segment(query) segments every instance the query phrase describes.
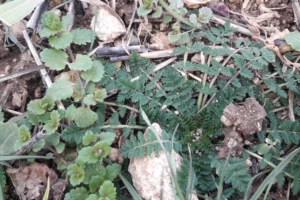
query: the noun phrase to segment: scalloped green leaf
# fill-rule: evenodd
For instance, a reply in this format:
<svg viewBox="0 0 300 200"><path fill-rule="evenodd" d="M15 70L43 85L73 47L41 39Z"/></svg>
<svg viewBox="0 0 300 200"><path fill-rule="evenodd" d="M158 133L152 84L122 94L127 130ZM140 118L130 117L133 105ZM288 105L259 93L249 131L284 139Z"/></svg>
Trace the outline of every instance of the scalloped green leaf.
<svg viewBox="0 0 300 200"><path fill-rule="evenodd" d="M73 164L68 167L68 171L67 174L72 177L70 177L70 183L74 186L78 185L82 182L84 178L85 172L83 168L75 164Z"/></svg>
<svg viewBox="0 0 300 200"><path fill-rule="evenodd" d="M296 31L292 32L286 35L284 38L288 44L292 46L292 48L296 50L296 51L300 51L300 32Z"/></svg>
<svg viewBox="0 0 300 200"><path fill-rule="evenodd" d="M120 174L121 170L121 165L115 163L111 165L108 165L106 168L106 170L105 179L108 180L112 181Z"/></svg>
<svg viewBox="0 0 300 200"><path fill-rule="evenodd" d="M90 182L89 187L91 192L96 192L104 182L105 180L103 176L99 175L94 175L96 176L92 176Z"/></svg>
<svg viewBox="0 0 300 200"><path fill-rule="evenodd" d="M46 111L45 109L41 108L40 101L41 100L34 100L30 102L27 106L27 110L33 113L33 114L40 115L45 113Z"/></svg>
<svg viewBox="0 0 300 200"><path fill-rule="evenodd" d="M92 30L88 29L74 29L76 30L72 30L71 33L73 37L73 42L76 44L80 45L84 45L88 43L90 43L95 40L95 35Z"/></svg>
<svg viewBox="0 0 300 200"><path fill-rule="evenodd" d="M55 100L63 100L68 98L71 97L73 93L73 89L72 84L71 82L65 79L59 79L58 81L54 82L48 90L47 92L47 96L48 96Z"/></svg>
<svg viewBox="0 0 300 200"><path fill-rule="evenodd" d="M60 122L60 116L58 112L59 111L53 110L50 115L50 119L46 124L44 127L44 130L46 130L48 134L52 134L53 133L58 129Z"/></svg>
<svg viewBox="0 0 300 200"><path fill-rule="evenodd" d="M42 15L41 20L41 24L42 22L43 27L50 28L48 29L59 31L63 30L63 26L59 18L54 12L48 12L50 11L46 12Z"/></svg>
<svg viewBox="0 0 300 200"><path fill-rule="evenodd" d="M89 193L84 187L79 187L81 188L76 188L71 190L68 194L69 194L69 199L72 200L85 200L87 197L88 199ZM66 198L64 199L66 200Z"/></svg>
<svg viewBox="0 0 300 200"><path fill-rule="evenodd" d="M40 140L33 146L32 150L33 152L37 152L41 150L45 145L45 141L46 140L42 139Z"/></svg>
<svg viewBox="0 0 300 200"><path fill-rule="evenodd" d="M75 114L76 106L75 108L74 104L72 104L66 109L65 118L66 118L71 121L72 120L76 119L75 118Z"/></svg>
<svg viewBox="0 0 300 200"><path fill-rule="evenodd" d="M113 142L115 140L116 134L112 132L104 132L100 133L100 141L101 143L105 143L110 146Z"/></svg>
<svg viewBox="0 0 300 200"><path fill-rule="evenodd" d="M94 94L89 94L83 99L83 103L87 105L96 105L97 101L96 103Z"/></svg>
<svg viewBox="0 0 300 200"><path fill-rule="evenodd" d="M87 108L85 108L79 107L81 108L77 108L75 112L75 122L77 126L83 128L87 127L91 125L98 119L98 115L94 112Z"/></svg>
<svg viewBox="0 0 300 200"><path fill-rule="evenodd" d="M106 89L99 89L95 91L95 93L94 97L95 101L100 102L100 103L105 101L103 100L106 98L107 94Z"/></svg>
<svg viewBox="0 0 300 200"><path fill-rule="evenodd" d="M162 10L163 11L161 6L157 6L156 10L152 15L153 18L160 18L162 14Z"/></svg>
<svg viewBox="0 0 300 200"><path fill-rule="evenodd" d="M90 144L95 142L97 141L97 137L96 136L92 131L88 130L85 134L83 138L82 144L85 146L91 145Z"/></svg>
<svg viewBox="0 0 300 200"><path fill-rule="evenodd" d="M97 60L95 60L94 59L92 68L88 70L81 73L81 77L85 80L88 81L99 82L102 78L104 74L104 67L101 61Z"/></svg>
<svg viewBox="0 0 300 200"><path fill-rule="evenodd" d="M18 140L19 134L19 130L18 126L14 123L9 122L9 123L0 124L0 155L6 155L10 154L14 152L14 143Z"/></svg>
<svg viewBox="0 0 300 200"><path fill-rule="evenodd" d="M72 20L72 15L70 14L68 14L62 17L62 19L61 24L62 22L63 29L67 29L70 24L71 24Z"/></svg>
<svg viewBox="0 0 300 200"><path fill-rule="evenodd" d="M140 6L137 10L138 17L139 16L145 16L149 14L152 10L151 8L147 8L147 7L143 5L144 6Z"/></svg>
<svg viewBox="0 0 300 200"><path fill-rule="evenodd" d="M44 63L45 61L45 66L46 66L53 70L62 70L64 69L66 64L68 64L68 54L63 51L55 49L50 49L46 48L40 53L41 59Z"/></svg>
<svg viewBox="0 0 300 200"><path fill-rule="evenodd" d="M70 45L72 41L72 34L69 32L64 32L59 36L53 36L49 38L49 44L53 47L57 49L65 49L70 46Z"/></svg>
<svg viewBox="0 0 300 200"><path fill-rule="evenodd" d="M105 181L101 186L99 191L101 198L99 199L108 200L115 200L116 198L116 188L115 188L113 183L110 181Z"/></svg>
<svg viewBox="0 0 300 200"><path fill-rule="evenodd" d="M58 145L60 140L60 135L57 133L52 133L54 134L46 135L44 138L44 139L47 145L54 146Z"/></svg>
<svg viewBox="0 0 300 200"><path fill-rule="evenodd" d="M71 63L69 63L69 65L70 69L84 71L91 69L93 65L93 63L90 57L86 55L77 54L76 57L76 58L75 62Z"/></svg>

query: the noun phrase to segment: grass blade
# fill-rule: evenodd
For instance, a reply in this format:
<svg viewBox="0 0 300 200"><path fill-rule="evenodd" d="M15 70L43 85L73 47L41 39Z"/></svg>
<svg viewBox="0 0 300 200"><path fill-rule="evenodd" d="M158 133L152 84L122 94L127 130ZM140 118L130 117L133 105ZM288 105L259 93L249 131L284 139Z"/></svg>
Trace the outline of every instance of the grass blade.
<svg viewBox="0 0 300 200"><path fill-rule="evenodd" d="M47 186L42 200L48 200L49 196L50 188L50 179L48 175Z"/></svg>
<svg viewBox="0 0 300 200"><path fill-rule="evenodd" d="M261 195L265 189L268 185L268 184L272 184L273 178L277 176L279 173L283 171L283 170L290 162L294 157L295 156L300 152L300 148L297 148L291 153L276 167L273 170L266 178L262 183L250 200L257 200Z"/></svg>
<svg viewBox="0 0 300 200"><path fill-rule="evenodd" d="M133 198L135 200L142 200L142 199L139 195L134 188L127 180L122 174L119 174L119 176L122 181L129 192Z"/></svg>
<svg viewBox="0 0 300 200"><path fill-rule="evenodd" d="M36 159L51 159L54 157L46 156L0 156L0 161L9 161L13 160L26 159L33 159L31 158Z"/></svg>

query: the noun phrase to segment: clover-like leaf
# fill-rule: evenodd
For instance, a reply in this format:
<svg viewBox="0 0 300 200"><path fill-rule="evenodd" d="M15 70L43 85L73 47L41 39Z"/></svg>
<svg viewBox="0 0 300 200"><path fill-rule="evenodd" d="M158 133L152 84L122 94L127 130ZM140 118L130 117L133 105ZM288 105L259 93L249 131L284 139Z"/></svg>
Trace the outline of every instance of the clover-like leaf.
<svg viewBox="0 0 300 200"><path fill-rule="evenodd" d="M60 154L65 150L65 143L60 142L59 144L55 146L56 151L59 155Z"/></svg>
<svg viewBox="0 0 300 200"><path fill-rule="evenodd" d="M84 45L88 43L91 43L95 38L93 31L88 29L74 29L76 30L72 30L71 33L73 37L73 42L76 44L80 45Z"/></svg>
<svg viewBox="0 0 300 200"><path fill-rule="evenodd" d="M70 177L70 183L74 186L78 185L83 181L85 173L84 169L79 166L75 164L71 164L67 169L68 169L67 175L71 176Z"/></svg>
<svg viewBox="0 0 300 200"><path fill-rule="evenodd" d="M213 14L211 9L207 7L203 7L199 9L198 21L197 19L197 21L201 23L209 23L210 19L211 19L212 15Z"/></svg>
<svg viewBox="0 0 300 200"><path fill-rule="evenodd" d="M85 134L83 138L82 143L84 146L88 146L88 145L97 141L97 137L96 136L92 131L88 130Z"/></svg>
<svg viewBox="0 0 300 200"><path fill-rule="evenodd" d="M77 126L83 128L87 127L91 125L98 119L98 115L94 112L87 108L85 108L79 107L81 108L77 108L75 112L75 122Z"/></svg>
<svg viewBox="0 0 300 200"><path fill-rule="evenodd" d="M64 32L59 36L53 36L49 38L49 44L53 47L57 49L64 49L70 46L70 45L72 41L72 34L69 32Z"/></svg>
<svg viewBox="0 0 300 200"><path fill-rule="evenodd" d="M97 101L96 103L94 94L89 94L83 99L83 103L87 105L96 105Z"/></svg>
<svg viewBox="0 0 300 200"><path fill-rule="evenodd" d="M46 48L40 53L41 59L44 63L45 61L45 65L53 70L60 70L64 69L66 64L68 64L68 55L63 51L55 49L50 49Z"/></svg>
<svg viewBox="0 0 300 200"><path fill-rule="evenodd" d="M39 33L40 37L44 38L42 37L49 38L49 37L54 35L59 32L56 30L52 30L48 28L43 28Z"/></svg>
<svg viewBox="0 0 300 200"><path fill-rule="evenodd" d="M60 123L59 124L60 116L58 112L58 111L55 110L51 112L50 119L44 127L44 128L47 132L49 134L54 133L57 129Z"/></svg>
<svg viewBox="0 0 300 200"><path fill-rule="evenodd" d="M85 71L91 69L93 65L93 63L90 57L86 55L77 54L76 57L76 58L75 62L69 64L70 69L77 70Z"/></svg>
<svg viewBox="0 0 300 200"><path fill-rule="evenodd" d="M110 181L105 181L101 186L99 191L100 195L100 200L115 200L116 198L116 188L115 188L113 183Z"/></svg>
<svg viewBox="0 0 300 200"><path fill-rule="evenodd" d="M94 59L92 68L88 70L81 73L81 77L85 80L88 81L99 82L102 78L104 74L104 67L101 61L97 60L95 60Z"/></svg>
<svg viewBox="0 0 300 200"><path fill-rule="evenodd" d="M94 97L95 101L100 102L104 102L105 97L106 99L107 94L106 89L99 89L95 91L95 93Z"/></svg>
<svg viewBox="0 0 300 200"><path fill-rule="evenodd" d="M72 120L76 119L75 118L75 114L76 106L75 108L74 104L72 104L66 109L65 118L66 118L71 121Z"/></svg>
<svg viewBox="0 0 300 200"><path fill-rule="evenodd" d="M58 81L54 82L48 90L47 92L47 96L50 97L55 100L63 100L68 98L72 96L73 92L72 83L69 81L65 79L59 79Z"/></svg>
<svg viewBox="0 0 300 200"><path fill-rule="evenodd" d="M46 140L42 139L40 140L33 146L32 150L33 152L37 152L41 150L44 146L45 145L45 141Z"/></svg>
<svg viewBox="0 0 300 200"><path fill-rule="evenodd" d="M90 182L89 187L91 192L96 192L104 182L105 180L103 176L99 175L94 175L96 176L92 176Z"/></svg>

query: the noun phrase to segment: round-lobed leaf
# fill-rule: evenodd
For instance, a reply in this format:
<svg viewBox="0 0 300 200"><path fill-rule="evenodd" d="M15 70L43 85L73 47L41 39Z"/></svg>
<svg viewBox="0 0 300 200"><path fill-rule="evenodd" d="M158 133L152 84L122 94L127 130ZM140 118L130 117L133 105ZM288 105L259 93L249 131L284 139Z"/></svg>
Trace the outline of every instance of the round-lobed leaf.
<svg viewBox="0 0 300 200"><path fill-rule="evenodd" d="M81 73L81 77L85 80L88 81L99 82L102 78L104 74L104 67L101 61L97 60L95 60L94 59L92 68L88 70Z"/></svg>
<svg viewBox="0 0 300 200"><path fill-rule="evenodd" d="M53 70L62 70L64 69L66 64L68 64L68 54L63 51L55 49L50 49L46 48L40 53L41 59L44 63L45 61L45 66L46 66Z"/></svg>
<svg viewBox="0 0 300 200"><path fill-rule="evenodd" d="M53 47L57 49L65 49L70 46L70 45L72 41L72 34L69 32L64 32L59 36L53 36L49 38L49 44Z"/></svg>
<svg viewBox="0 0 300 200"><path fill-rule="evenodd" d="M98 115L94 112L87 108L85 108L79 107L81 108L77 108L75 112L75 122L77 126L83 128L87 127L91 125L98 119Z"/></svg>
<svg viewBox="0 0 300 200"><path fill-rule="evenodd" d="M47 96L50 97L55 100L63 100L68 98L72 96L73 92L73 90L72 83L69 81L65 79L59 79L58 81L54 82L48 90L47 92Z"/></svg>
<svg viewBox="0 0 300 200"><path fill-rule="evenodd" d="M90 57L86 55L77 54L76 57L76 58L75 62L69 64L70 69L84 71L91 69L93 65L93 63Z"/></svg>

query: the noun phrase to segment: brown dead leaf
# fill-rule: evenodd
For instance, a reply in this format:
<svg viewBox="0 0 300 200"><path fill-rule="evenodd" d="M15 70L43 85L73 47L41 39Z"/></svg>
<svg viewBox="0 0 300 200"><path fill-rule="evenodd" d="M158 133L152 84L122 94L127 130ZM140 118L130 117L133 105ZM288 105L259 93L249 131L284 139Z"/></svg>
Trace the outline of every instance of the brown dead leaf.
<svg viewBox="0 0 300 200"><path fill-rule="evenodd" d="M215 0L183 0L183 3L186 4L188 8L198 8L202 5L208 4L214 2L218 2Z"/></svg>
<svg viewBox="0 0 300 200"><path fill-rule="evenodd" d="M168 37L166 32L158 32L154 34L151 37L150 41L151 45L150 43L150 48L154 50L164 50L174 48L174 46L169 43Z"/></svg>
<svg viewBox="0 0 300 200"><path fill-rule="evenodd" d="M36 163L26 167L20 167L17 169L12 168L5 170L11 179L14 186L18 195L19 195L20 199L33 200L31 199L38 200L43 199L43 195L47 185L47 180L49 176L51 188L50 195L51 199L59 200L59 198L54 198L54 196L58 197L58 196L62 197L66 184L62 185L60 184L60 191L55 190L53 189L57 189L57 184L61 183L61 180L59 180L57 174L51 169L47 165L43 164Z"/></svg>

